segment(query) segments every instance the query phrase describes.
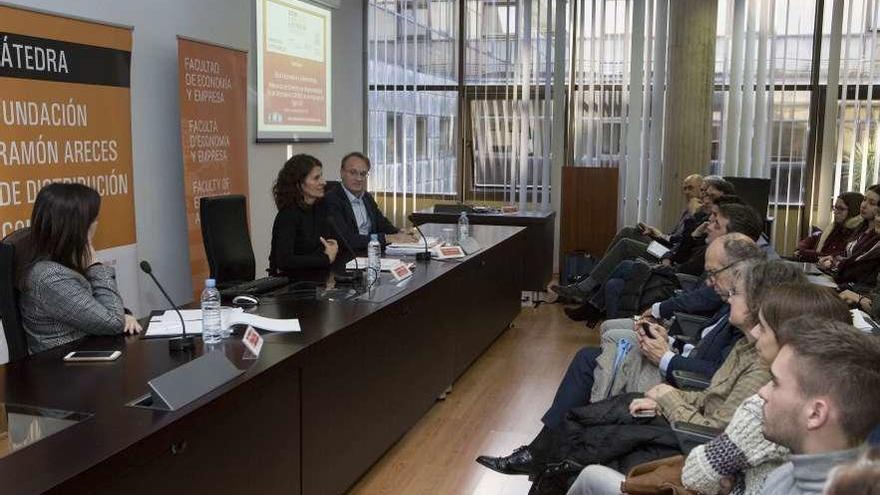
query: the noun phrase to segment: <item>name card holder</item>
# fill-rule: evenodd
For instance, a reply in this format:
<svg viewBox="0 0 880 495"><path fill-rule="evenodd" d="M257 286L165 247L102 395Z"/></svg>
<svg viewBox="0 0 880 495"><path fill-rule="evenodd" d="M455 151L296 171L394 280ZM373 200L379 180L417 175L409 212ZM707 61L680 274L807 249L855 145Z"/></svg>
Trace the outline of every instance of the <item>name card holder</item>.
<svg viewBox="0 0 880 495"><path fill-rule="evenodd" d="M230 362L223 352L216 351L207 353L187 363L150 380L147 384L150 390L150 394L138 398L126 405L129 406L168 411L175 411L244 373Z"/></svg>

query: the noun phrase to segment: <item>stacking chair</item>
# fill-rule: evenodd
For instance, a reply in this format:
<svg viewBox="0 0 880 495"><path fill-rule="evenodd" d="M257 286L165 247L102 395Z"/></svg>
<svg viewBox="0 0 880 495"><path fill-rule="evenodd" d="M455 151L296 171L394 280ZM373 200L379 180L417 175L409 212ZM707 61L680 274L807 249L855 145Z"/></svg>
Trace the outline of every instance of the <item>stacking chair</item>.
<svg viewBox="0 0 880 495"><path fill-rule="evenodd" d="M255 279L255 259L248 228L246 198L242 195L228 195L200 198L200 218L203 241L211 276L215 279L219 288L232 286Z"/></svg>

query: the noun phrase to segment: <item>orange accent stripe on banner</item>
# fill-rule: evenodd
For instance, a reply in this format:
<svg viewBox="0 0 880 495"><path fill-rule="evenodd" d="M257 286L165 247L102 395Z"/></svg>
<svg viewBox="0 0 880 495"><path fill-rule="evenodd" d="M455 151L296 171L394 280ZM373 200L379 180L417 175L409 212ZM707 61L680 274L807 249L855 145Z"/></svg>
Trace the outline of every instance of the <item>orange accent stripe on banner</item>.
<svg viewBox="0 0 880 495"><path fill-rule="evenodd" d="M74 19L7 6L0 6L0 33L13 33L109 48L131 52L131 29L106 25L99 22L92 22Z"/></svg>

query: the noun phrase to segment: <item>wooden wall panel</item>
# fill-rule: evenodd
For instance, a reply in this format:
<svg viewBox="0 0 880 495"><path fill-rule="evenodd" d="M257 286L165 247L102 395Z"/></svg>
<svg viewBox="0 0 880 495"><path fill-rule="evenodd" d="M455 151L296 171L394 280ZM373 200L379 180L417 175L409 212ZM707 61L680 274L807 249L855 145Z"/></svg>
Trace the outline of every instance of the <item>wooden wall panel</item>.
<svg viewBox="0 0 880 495"><path fill-rule="evenodd" d="M560 218L560 260L564 259L564 254L578 249L587 251L597 257L602 255L617 231L618 189L618 168L599 168L562 166L562 210Z"/></svg>

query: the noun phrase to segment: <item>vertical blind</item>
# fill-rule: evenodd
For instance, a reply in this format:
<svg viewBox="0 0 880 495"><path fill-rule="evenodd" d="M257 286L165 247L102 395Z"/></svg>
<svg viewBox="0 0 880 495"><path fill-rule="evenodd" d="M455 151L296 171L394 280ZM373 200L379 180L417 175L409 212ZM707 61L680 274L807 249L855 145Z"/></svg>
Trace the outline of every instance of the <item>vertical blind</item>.
<svg viewBox="0 0 880 495"><path fill-rule="evenodd" d="M549 205L552 120L566 119L569 156L559 159L575 166L620 168L621 223L657 222L662 186L668 0L368 0L368 150L375 164L369 182L391 217L400 224L420 200L458 199L478 203L514 203L523 208ZM880 155L876 154L880 98L877 31L880 27L880 0L825 0L821 19L816 19L817 0L719 0L713 104L712 160L703 172L772 179L769 214L776 218L779 245L792 244L805 214L810 224L825 224L832 197L846 190L861 190L880 180ZM811 132L818 136L820 154L814 166L819 177L812 201L821 205L818 211L804 212L809 137ZM558 64L564 64L568 109L556 116L551 101ZM555 54L554 24L559 15L567 24L569 53ZM824 120L810 122L810 104L820 98ZM821 59L813 60L815 36L821 36ZM818 87L810 77L814 64L819 64ZM818 21L823 32L813 33Z"/></svg>
<svg viewBox="0 0 880 495"><path fill-rule="evenodd" d="M880 80L878 36L877 31L880 27L880 2L872 0L826 2L825 17L829 24L823 33L823 71L821 76L826 85L827 108L831 110L824 118L824 134L833 138L829 142L830 149L823 151L823 166L833 166L833 197L847 191L863 191L869 186L879 182L878 177L880 156L876 154L878 127L877 122L880 116L880 92L877 84ZM821 210L818 215L827 219L827 212ZM823 198L829 208L831 198Z"/></svg>
<svg viewBox="0 0 880 495"><path fill-rule="evenodd" d="M459 2L455 0L369 0L367 11L368 152L373 164L368 183L388 216L395 224L402 225L407 215L417 207L417 198L421 195L447 196L456 194L458 179L458 160L456 150L458 118L458 36Z"/></svg>

